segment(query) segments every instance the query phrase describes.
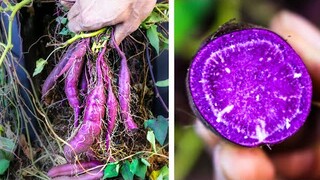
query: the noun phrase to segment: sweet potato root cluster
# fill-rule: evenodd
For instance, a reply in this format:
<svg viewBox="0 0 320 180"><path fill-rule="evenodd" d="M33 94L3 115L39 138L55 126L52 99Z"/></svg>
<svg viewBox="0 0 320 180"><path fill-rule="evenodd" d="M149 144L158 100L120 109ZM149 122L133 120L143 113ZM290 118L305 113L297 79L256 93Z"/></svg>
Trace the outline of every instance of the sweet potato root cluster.
<svg viewBox="0 0 320 180"><path fill-rule="evenodd" d="M92 162L78 163L76 156L82 153L90 153L90 148L102 133L106 131L106 149L108 150L112 133L116 124L118 112L120 112L122 120L127 130L131 131L138 128L137 124L134 121L130 111L130 73L125 55L120 49L116 43L112 45L121 58L120 67L118 78L118 90L114 91L112 72L105 58L106 46L102 48L94 60L87 59L95 56L86 56L90 50L90 39L86 38L72 44L68 49L65 54L49 75L45 81L42 88L42 99L49 104L46 97L62 75L65 75L64 82L64 90L68 101L74 112L74 126L79 128L76 133L68 142L64 147L64 153L65 157L70 164L68 164L52 168L47 175L53 177L69 175L78 175L81 170L63 173L65 169L69 169L75 167L82 170L96 166L96 163ZM80 93L84 95L85 99L80 98ZM105 130L103 124L108 124ZM102 173L92 173L96 176ZM92 62L96 64L94 66Z"/></svg>

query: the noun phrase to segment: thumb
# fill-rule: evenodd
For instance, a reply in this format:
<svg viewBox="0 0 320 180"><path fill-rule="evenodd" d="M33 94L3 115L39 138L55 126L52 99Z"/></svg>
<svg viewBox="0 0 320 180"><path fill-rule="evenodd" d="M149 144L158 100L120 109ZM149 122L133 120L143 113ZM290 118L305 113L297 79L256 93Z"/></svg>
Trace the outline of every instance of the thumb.
<svg viewBox="0 0 320 180"><path fill-rule="evenodd" d="M221 143L217 145L214 149L214 163L216 180L217 179L245 180L255 180L257 179L262 180L266 179L268 180L275 179L275 169L271 161L263 151L262 149L258 148L248 148L236 146L228 143L221 142Z"/></svg>
<svg viewBox="0 0 320 180"><path fill-rule="evenodd" d="M134 4L132 8L133 8L128 19L124 20L123 23L117 25L115 29L115 39L117 44L119 45L126 36L127 36L136 30L137 30L142 21L144 21L149 15L152 11L156 3L156 0L152 0L142 1L137 0L135 4Z"/></svg>
<svg viewBox="0 0 320 180"><path fill-rule="evenodd" d="M129 35L137 29L139 28L140 22L136 21L132 22L133 21L127 21L117 25L115 28L114 37L115 35L115 40L118 46L121 43L125 37Z"/></svg>

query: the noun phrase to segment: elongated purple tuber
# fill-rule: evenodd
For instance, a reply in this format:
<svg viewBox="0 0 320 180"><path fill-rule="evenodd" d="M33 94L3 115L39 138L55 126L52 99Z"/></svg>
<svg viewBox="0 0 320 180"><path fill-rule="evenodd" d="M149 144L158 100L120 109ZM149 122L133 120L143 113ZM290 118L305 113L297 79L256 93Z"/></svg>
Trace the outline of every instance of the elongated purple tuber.
<svg viewBox="0 0 320 180"><path fill-rule="evenodd" d="M84 62L82 58L80 58L75 60L73 65L70 68L66 76L65 81L65 93L69 103L72 108L73 108L74 112L74 126L76 127L78 126L79 116L81 112L81 105L79 94L78 84L81 74L81 72L83 68Z"/></svg>
<svg viewBox="0 0 320 180"><path fill-rule="evenodd" d="M47 94L49 91L55 84L60 76L61 76L75 63L73 62L79 59L82 59L86 52L87 47L89 42L89 39L85 39L72 44L59 62L51 72L46 79L42 87L42 98L44 99Z"/></svg>
<svg viewBox="0 0 320 180"><path fill-rule="evenodd" d="M127 129L130 131L134 130L138 128L137 124L135 123L131 114L130 106L130 102L131 96L130 98L131 93L130 88L130 71L128 67L127 60L127 59L124 54L119 47L115 42L114 37L113 39L113 44L116 50L121 58L120 70L119 75L119 90L118 94L119 100L119 104L122 118Z"/></svg>
<svg viewBox="0 0 320 180"><path fill-rule="evenodd" d="M101 165L101 163L97 161L92 161L88 162L81 162L81 164L76 163L74 164L66 164L58 166L52 168L48 171L47 175L52 178L52 177L61 176L70 176L82 173L86 171L88 169L95 167L99 165Z"/></svg>
<svg viewBox="0 0 320 180"><path fill-rule="evenodd" d="M187 83L190 103L198 117L211 129L226 139L232 142L243 146L252 147L264 144L275 144L280 142L297 132L304 123L309 113L310 109L312 93L312 86L310 77L304 64L299 56L285 40L276 34L268 30L260 28L247 27L235 29L224 34L222 33L208 41L198 52L191 63L187 78Z"/></svg>
<svg viewBox="0 0 320 180"><path fill-rule="evenodd" d="M101 131L102 120L105 115L105 110L106 98L105 91L101 69L101 60L104 53L104 49L99 55L96 62L97 76L97 80L96 85L89 93L86 99L86 103L83 115L83 122L74 137L69 141L69 145L64 145L64 152L66 159L70 162L74 161L74 156L87 151L90 148L94 141L99 135Z"/></svg>
<svg viewBox="0 0 320 180"><path fill-rule="evenodd" d="M113 91L112 84L112 78L113 78L108 65L105 60L101 60L101 66L104 82L108 89L107 104L107 122L108 127L106 135L106 148L108 151L110 144L111 136L113 132L114 128L116 124L117 115L118 109L118 103L115 95Z"/></svg>

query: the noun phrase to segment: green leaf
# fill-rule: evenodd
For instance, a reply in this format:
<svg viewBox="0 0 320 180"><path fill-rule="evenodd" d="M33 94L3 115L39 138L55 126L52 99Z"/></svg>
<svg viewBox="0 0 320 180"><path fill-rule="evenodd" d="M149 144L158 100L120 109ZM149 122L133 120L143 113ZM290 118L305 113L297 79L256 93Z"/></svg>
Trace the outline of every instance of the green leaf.
<svg viewBox="0 0 320 180"><path fill-rule="evenodd" d="M65 27L57 34L61 35L66 36L70 34L71 33L70 30L66 27Z"/></svg>
<svg viewBox="0 0 320 180"><path fill-rule="evenodd" d="M167 22L168 21L168 17L164 16L163 16L158 12L153 11L142 23L142 25L141 23L142 28L149 29L150 27L151 26L157 23Z"/></svg>
<svg viewBox="0 0 320 180"><path fill-rule="evenodd" d="M145 127L145 128L149 128L153 131L158 142L163 146L166 139L168 131L168 120L167 120L162 116L161 115L156 118L158 119L152 119L148 120L144 123Z"/></svg>
<svg viewBox="0 0 320 180"><path fill-rule="evenodd" d="M158 13L153 11L146 21L148 23L152 23L152 24L164 22L166 20Z"/></svg>
<svg viewBox="0 0 320 180"><path fill-rule="evenodd" d="M166 164L165 166L163 166L160 170L154 171L151 173L151 177L149 178L156 180L168 180L169 178L169 170Z"/></svg>
<svg viewBox="0 0 320 180"><path fill-rule="evenodd" d="M157 26L155 25L151 25L149 29L147 29L147 36L149 40L151 45L153 46L157 53L158 55L159 53L159 39L157 30Z"/></svg>
<svg viewBox="0 0 320 180"><path fill-rule="evenodd" d="M64 25L67 23L68 19L64 17L63 17L60 16L56 18L56 22L57 22Z"/></svg>
<svg viewBox="0 0 320 180"><path fill-rule="evenodd" d="M142 158L141 157L141 162L145 164L146 166L150 166L150 164L146 159Z"/></svg>
<svg viewBox="0 0 320 180"><path fill-rule="evenodd" d="M130 170L134 175L136 171L139 164L139 163L138 159L134 158L136 159L133 159L130 165Z"/></svg>
<svg viewBox="0 0 320 180"><path fill-rule="evenodd" d="M156 151L155 136L153 132L154 131L150 131L150 129L147 133L147 139L151 144L153 151L156 152Z"/></svg>
<svg viewBox="0 0 320 180"><path fill-rule="evenodd" d="M160 175L162 175L162 178L165 180L167 180L169 177L168 178L169 174L169 170L167 165L163 166L160 170Z"/></svg>
<svg viewBox="0 0 320 180"><path fill-rule="evenodd" d="M6 170L8 169L10 163L11 162L6 159L0 159L0 175L3 175Z"/></svg>
<svg viewBox="0 0 320 180"><path fill-rule="evenodd" d="M159 87L168 87L169 82L167 78L166 80L157 81L155 85Z"/></svg>
<svg viewBox="0 0 320 180"><path fill-rule="evenodd" d="M168 180L169 178L169 170L167 165L163 166L160 170L152 171L152 173L150 175L150 179L155 180Z"/></svg>
<svg viewBox="0 0 320 180"><path fill-rule="evenodd" d="M169 45L169 41L167 37L165 37L162 33L158 33L160 42L160 49L165 50L163 49L168 49Z"/></svg>
<svg viewBox="0 0 320 180"><path fill-rule="evenodd" d="M41 73L41 72L46 64L47 64L47 61L42 58L41 58L37 60L36 63L36 67L33 74L33 77L40 73Z"/></svg>
<svg viewBox="0 0 320 180"><path fill-rule="evenodd" d="M134 174L142 179L145 179L145 177L147 170L147 166L143 161L142 163L141 159L135 159L137 158L133 159L130 165L130 171Z"/></svg>
<svg viewBox="0 0 320 180"><path fill-rule="evenodd" d="M4 126L0 124L0 136L5 132L4 127Z"/></svg>
<svg viewBox="0 0 320 180"><path fill-rule="evenodd" d="M138 165L136 169L135 175L136 175L142 179L145 179L145 177L147 170L147 165L145 164L140 160L138 161Z"/></svg>
<svg viewBox="0 0 320 180"><path fill-rule="evenodd" d="M14 141L11 139L3 137L0 137L0 149L1 149L7 152L13 153L15 149L16 145Z"/></svg>
<svg viewBox="0 0 320 180"><path fill-rule="evenodd" d="M130 162L126 160L122 165L122 166L120 170L122 176L124 180L133 180L134 174L131 172L130 167Z"/></svg>
<svg viewBox="0 0 320 180"><path fill-rule="evenodd" d="M107 164L107 165L104 170L104 174L103 179L117 177L119 175L119 171L120 165L119 163L111 163Z"/></svg>

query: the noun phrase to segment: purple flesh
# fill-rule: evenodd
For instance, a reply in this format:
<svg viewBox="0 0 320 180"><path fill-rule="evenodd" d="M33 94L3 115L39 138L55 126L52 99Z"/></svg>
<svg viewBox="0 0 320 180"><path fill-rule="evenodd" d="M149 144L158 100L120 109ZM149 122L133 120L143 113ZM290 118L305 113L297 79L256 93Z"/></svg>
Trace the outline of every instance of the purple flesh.
<svg viewBox="0 0 320 180"><path fill-rule="evenodd" d="M267 145L279 143L297 132L304 123L309 113L310 109L312 93L312 86L310 77L304 64L299 56L285 40L276 34L268 30L260 28L250 28L231 32L217 37L206 44L199 50L190 66L187 79L187 83L191 105L198 116L208 127L226 139L232 142L243 146L252 147L267 144Z"/></svg>

